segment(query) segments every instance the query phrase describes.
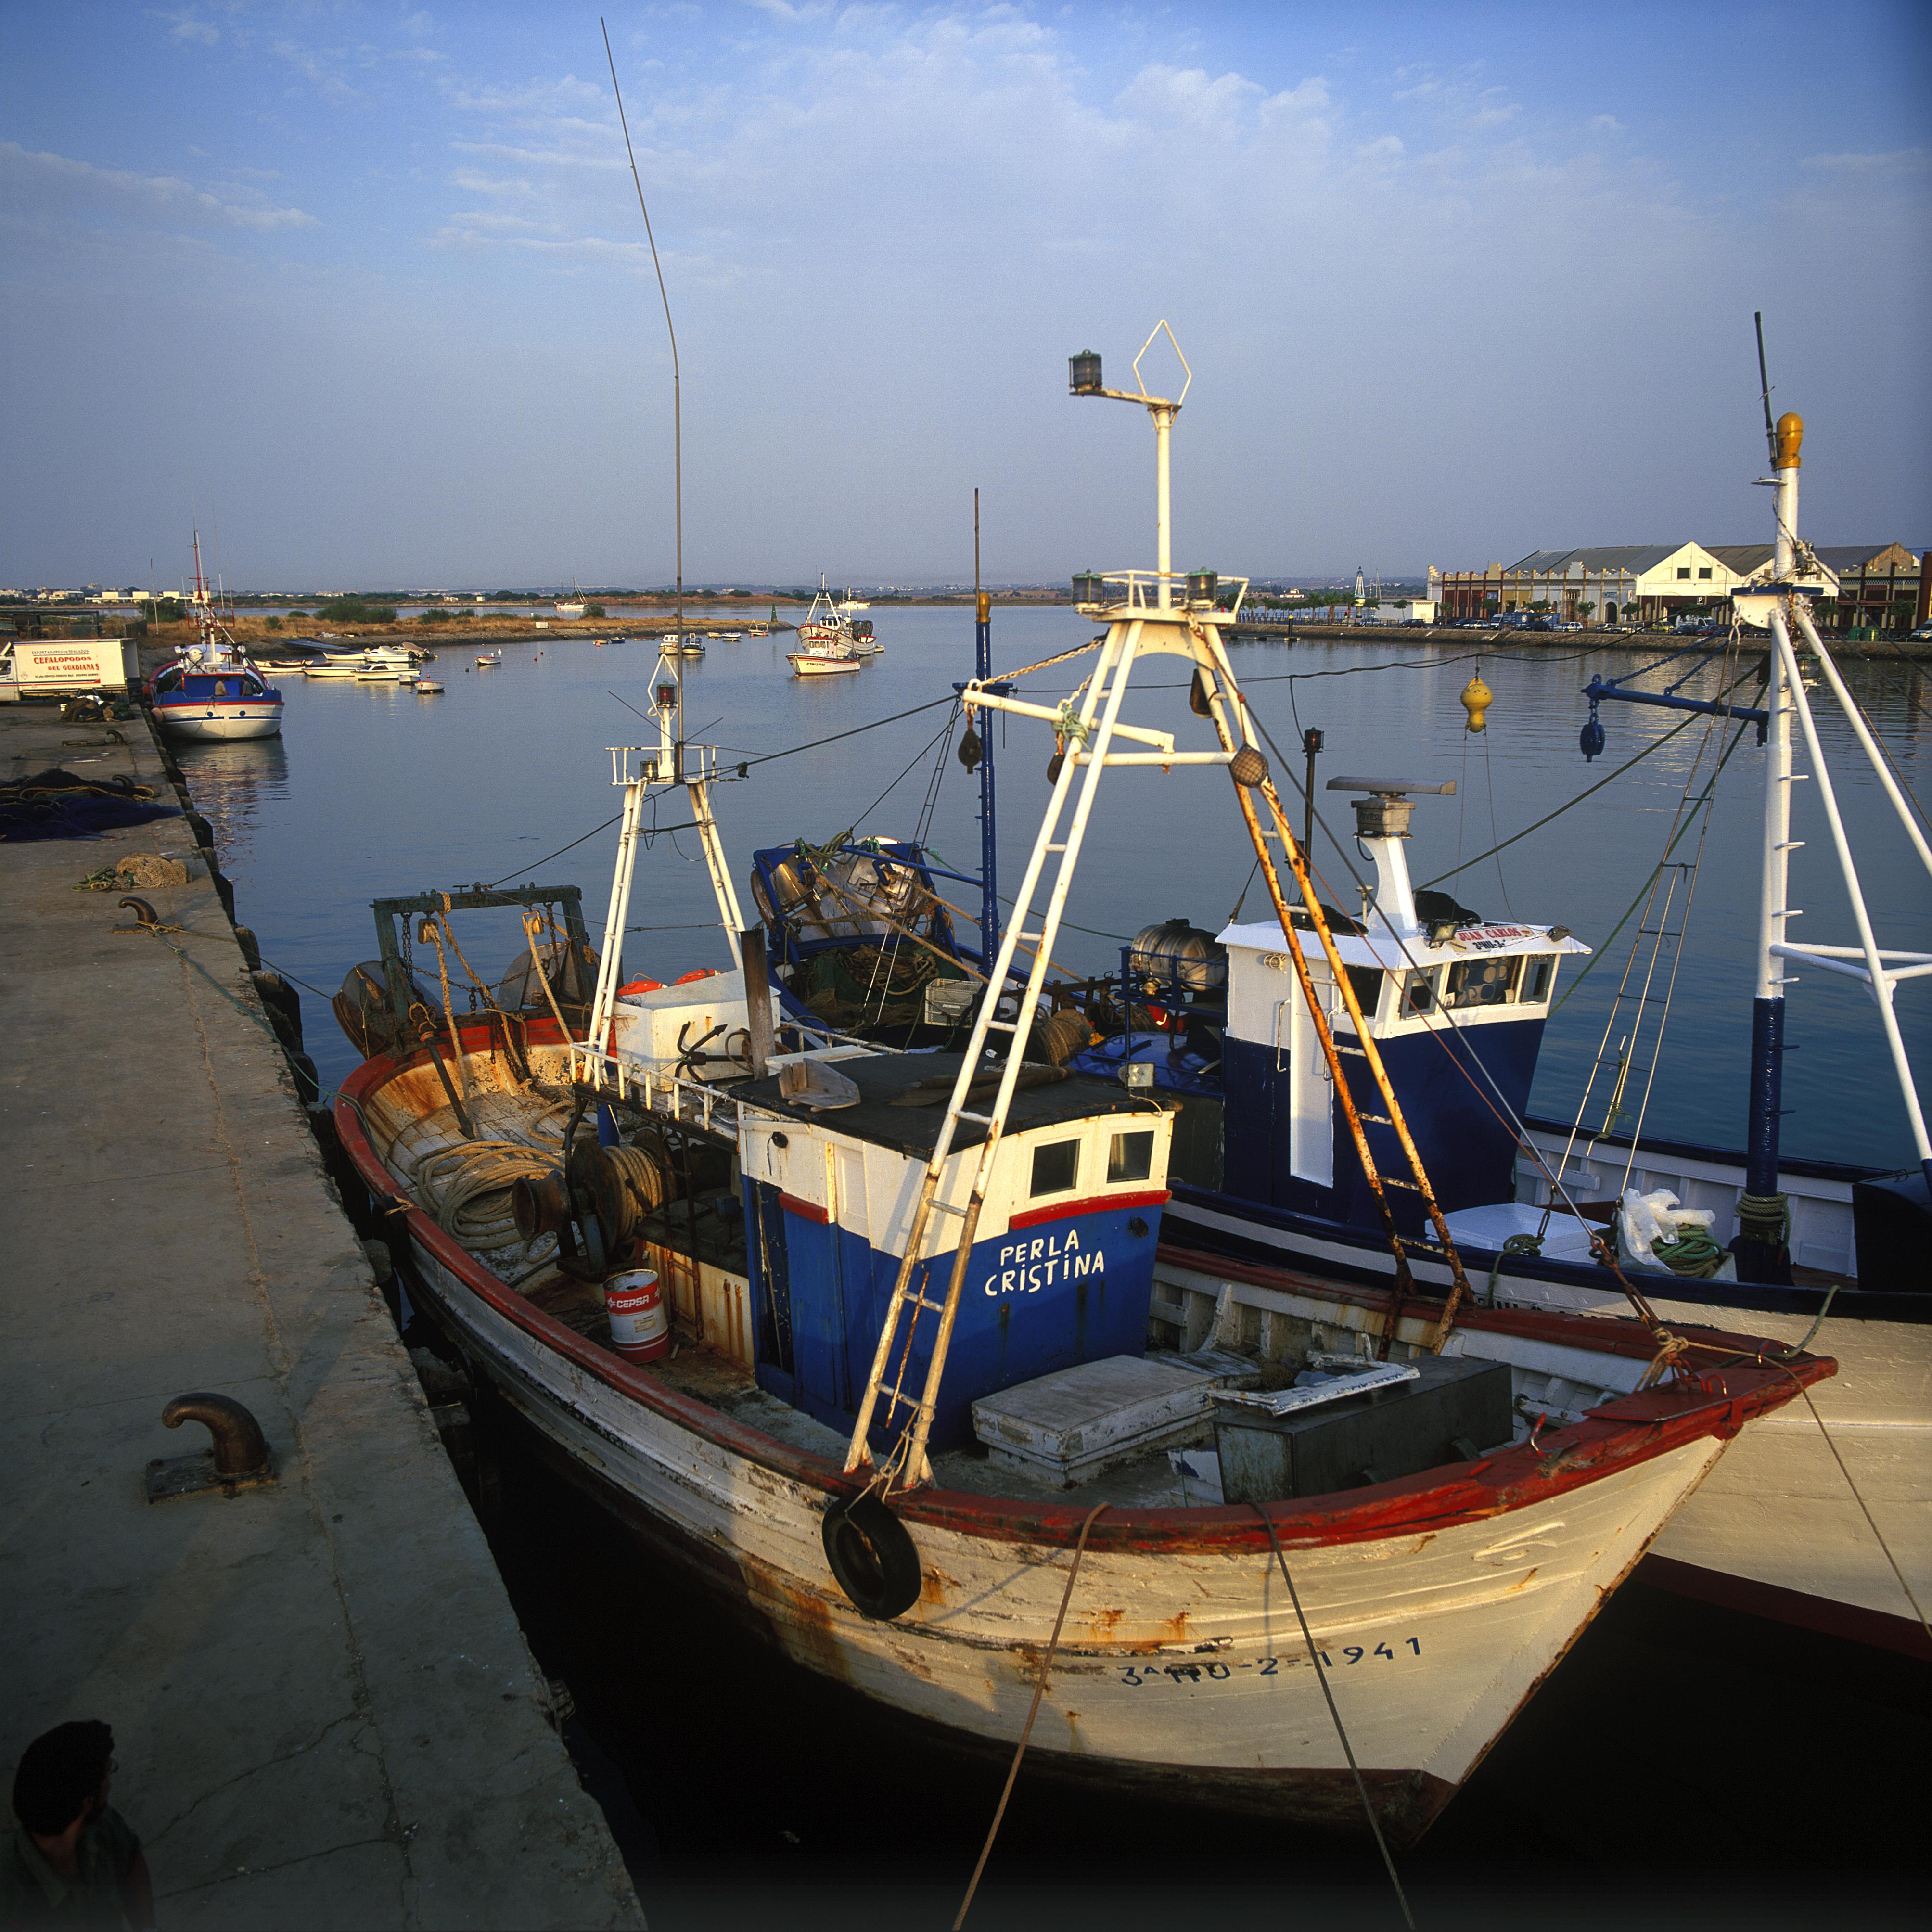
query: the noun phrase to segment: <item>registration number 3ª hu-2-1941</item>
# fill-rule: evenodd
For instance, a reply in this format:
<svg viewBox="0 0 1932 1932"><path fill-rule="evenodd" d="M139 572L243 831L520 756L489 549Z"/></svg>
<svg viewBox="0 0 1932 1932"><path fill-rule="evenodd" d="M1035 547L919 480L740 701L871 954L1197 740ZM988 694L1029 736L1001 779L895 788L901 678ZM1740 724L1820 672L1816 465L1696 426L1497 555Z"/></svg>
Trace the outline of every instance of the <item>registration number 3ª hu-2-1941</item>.
<svg viewBox="0 0 1932 1932"><path fill-rule="evenodd" d="M1250 1672L1263 1677L1277 1675L1282 1660L1272 1656L1232 1664L1216 1661L1125 1666L1120 1668L1120 1682L1130 1685L1218 1682L1229 1680L1240 1672ZM1385 1640L1372 1647L1348 1646L1319 1653L1324 1667L1346 1667L1376 1660L1392 1661L1421 1655L1420 1642L1414 1637L1398 1640L1393 1647Z"/></svg>

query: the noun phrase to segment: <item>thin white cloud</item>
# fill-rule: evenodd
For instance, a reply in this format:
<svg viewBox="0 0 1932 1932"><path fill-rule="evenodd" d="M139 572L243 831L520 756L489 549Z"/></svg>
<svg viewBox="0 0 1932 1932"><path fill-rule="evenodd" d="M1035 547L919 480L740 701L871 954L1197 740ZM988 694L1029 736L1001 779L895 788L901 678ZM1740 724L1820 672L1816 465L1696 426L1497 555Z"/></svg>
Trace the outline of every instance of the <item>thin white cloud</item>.
<svg viewBox="0 0 1932 1932"><path fill-rule="evenodd" d="M185 12L170 13L164 11L158 16L169 22L171 38L188 43L211 46L218 43L222 36L212 22L199 16Z"/></svg>
<svg viewBox="0 0 1932 1932"><path fill-rule="evenodd" d="M264 231L314 226L316 218L298 208L276 208L256 197L228 201L178 176L102 168L86 161L46 152L28 150L11 140L0 142L0 172L11 177L16 191L26 202L58 186L90 196L176 216L212 219L236 227Z"/></svg>
<svg viewBox="0 0 1932 1932"><path fill-rule="evenodd" d="M1807 157L1801 164L1808 169L1836 175L1881 176L1906 178L1932 172L1932 150L1917 147L1882 152L1846 152Z"/></svg>

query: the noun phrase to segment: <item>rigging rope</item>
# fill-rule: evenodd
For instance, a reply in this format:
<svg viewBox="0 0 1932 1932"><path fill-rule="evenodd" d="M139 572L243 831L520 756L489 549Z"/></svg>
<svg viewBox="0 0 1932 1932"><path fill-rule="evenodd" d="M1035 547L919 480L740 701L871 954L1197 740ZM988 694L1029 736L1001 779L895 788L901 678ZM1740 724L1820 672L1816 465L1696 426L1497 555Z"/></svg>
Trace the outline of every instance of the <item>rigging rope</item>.
<svg viewBox="0 0 1932 1932"><path fill-rule="evenodd" d="M1429 1036L1492 1116L1510 1130L1521 1150L1529 1155L1574 1217L1582 1219L1559 1178L1530 1138L1523 1122L1504 1095L1480 1054L1472 1051L1467 1054L1490 1090L1486 1095L1477 1084L1462 1055L1452 1050L1437 1022L1445 1020L1449 1032L1461 1038L1461 1030L1453 1016L1440 1009L1425 1016ZM1642 1320L1654 1333L1658 1325L1654 1310L1628 1281L1610 1246L1599 1237L1592 1244L1597 1258L1613 1276ZM1287 764L1280 748L1246 700L1245 692L1239 692L1241 711L1282 767ZM1337 852L1363 896L1365 911L1376 903L1375 896L1338 840ZM1396 941L1409 967L1420 970L1420 964L1405 940ZM1333 892L1324 876L1310 864L1310 880L1320 888Z"/></svg>
<svg viewBox="0 0 1932 1932"><path fill-rule="evenodd" d="M1651 874L1647 904L1652 905L1671 851L1690 828L1700 802L1704 807L1696 853L1688 867L1685 896L1642 1098L1630 1136L1630 1145L1624 1174L1624 1188L1628 1188L1662 1054L1677 979L1683 962L1684 944L1712 814L1717 781L1743 731L1742 721L1696 801L1688 796L1717 728L1716 716L1712 715L1684 784L1663 856ZM1721 1264L1722 1252L1706 1234L1698 1239L1688 1235L1672 1245L1674 1252L1667 1258L1658 1251L1673 1274L1709 1278ZM1644 928L1640 924L1618 994L1606 1018L1604 1036L1558 1167L1567 1167L1583 1124L1583 1114L1621 1006ZM1665 893L1665 903L1657 926L1649 929L1654 941L1639 998L1637 1022L1631 1036L1633 1058L1656 967L1656 956L1668 934L1668 920L1679 881L1674 880ZM1546 1210L1540 1233L1546 1231L1549 1215ZM1608 1115L1600 1134L1610 1129Z"/></svg>
<svg viewBox="0 0 1932 1932"><path fill-rule="evenodd" d="M1657 866L1640 885L1635 896L1621 917L1601 941L1588 962L1578 970L1566 992L1552 1005L1552 1018L1568 1002L1598 963L1607 956L1607 949L1634 914L1658 874L1670 860L1671 853L1689 828L1688 820L1667 846ZM1690 807L1694 813L1714 787L1724 765L1741 744L1749 721L1742 721L1712 774L1706 792Z"/></svg>
<svg viewBox="0 0 1932 1932"><path fill-rule="evenodd" d="M1416 885L1418 891L1434 887L1460 872L1478 866L1544 826L1604 788L1700 721L1694 714L1668 730L1607 775L1559 806L1490 849L1445 872Z"/></svg>

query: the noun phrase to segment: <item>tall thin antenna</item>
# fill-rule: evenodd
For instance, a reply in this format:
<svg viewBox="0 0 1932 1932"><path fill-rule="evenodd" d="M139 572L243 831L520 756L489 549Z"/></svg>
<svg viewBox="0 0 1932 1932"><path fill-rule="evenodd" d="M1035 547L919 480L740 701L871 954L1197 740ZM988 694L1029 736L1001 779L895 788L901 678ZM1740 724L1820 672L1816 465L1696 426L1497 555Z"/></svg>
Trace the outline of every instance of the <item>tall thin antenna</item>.
<svg viewBox="0 0 1932 1932"><path fill-rule="evenodd" d="M974 495L975 575L974 589L976 598L981 584L980 492L976 486Z"/></svg>
<svg viewBox="0 0 1932 1932"><path fill-rule="evenodd" d="M1770 392L1768 379L1761 312L1754 312L1757 352L1760 374L1761 396L1768 453L1774 465L1777 455L1776 438L1768 399Z"/></svg>
<svg viewBox="0 0 1932 1932"><path fill-rule="evenodd" d="M684 700L683 644L684 611L682 550L681 374L676 341L659 259L637 166L605 22L599 18L631 170L646 227L664 309L674 364L674 418L676 598L678 654L674 661L677 691L676 777L682 780L684 738Z"/></svg>

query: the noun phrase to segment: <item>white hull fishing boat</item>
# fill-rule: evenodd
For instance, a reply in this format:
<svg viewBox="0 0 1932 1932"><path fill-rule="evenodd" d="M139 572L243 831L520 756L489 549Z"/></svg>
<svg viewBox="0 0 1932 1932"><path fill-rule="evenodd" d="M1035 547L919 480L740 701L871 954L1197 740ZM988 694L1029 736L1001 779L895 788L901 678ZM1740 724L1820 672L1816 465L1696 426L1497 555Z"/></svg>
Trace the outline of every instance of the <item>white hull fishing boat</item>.
<svg viewBox="0 0 1932 1932"><path fill-rule="evenodd" d="M974 1749L1012 1748L1040 1696L1032 1762L1063 1775L1336 1822L1369 1816L1399 1843L1418 1837L1738 1431L1832 1371L1828 1361L1712 1329L1672 1336L1648 1319L1474 1306L1460 1279L1448 1296L1291 1276L1212 1292L1213 1335L1175 1338L1161 1327L1194 1284L1157 1259L1176 1112L1142 1086L1028 1060L1060 916L1104 772L1125 766L1222 766L1280 905L1281 944L1303 958L1259 814L1282 820L1213 610L1174 602L1165 512L1166 431L1178 404L1142 397L1154 411L1162 470L1158 569L1129 574L1077 712L1050 712L975 680L968 702L1053 723L1067 741L1008 928L959 1054L894 1052L773 1016L763 933L743 927L708 800L716 754L682 742L677 692L658 688L658 744L613 752L623 822L602 952L591 947L574 887L480 890L376 902L381 958L350 976L336 1010L369 1056L335 1105L342 1144L407 1246L412 1301L530 1425L548 1455L730 1616L802 1664ZM673 985L625 980L621 948L646 804L676 785L688 795L738 968ZM1213 748L1190 751L1120 716L1136 665L1177 657L1194 670L1214 730ZM531 946L473 1016L458 1017L448 976L466 970L455 914L518 906ZM1333 1059L1334 1036L1318 998L1309 1012Z"/></svg>
<svg viewBox="0 0 1932 1932"><path fill-rule="evenodd" d="M821 586L799 629L800 649L787 655L793 674L801 677L844 674L862 668L862 656L856 645L850 620L842 616L832 602L821 579Z"/></svg>
<svg viewBox="0 0 1932 1932"><path fill-rule="evenodd" d="M189 598L200 642L157 670L148 689L155 721L166 736L183 742L229 742L278 736L281 734L284 702L280 690L268 685L245 650L219 625L202 569L197 531L194 536L195 587Z"/></svg>
<svg viewBox="0 0 1932 1932"><path fill-rule="evenodd" d="M804 678L842 674L862 669L862 661L854 653L842 653L808 648L787 656L794 674Z"/></svg>

